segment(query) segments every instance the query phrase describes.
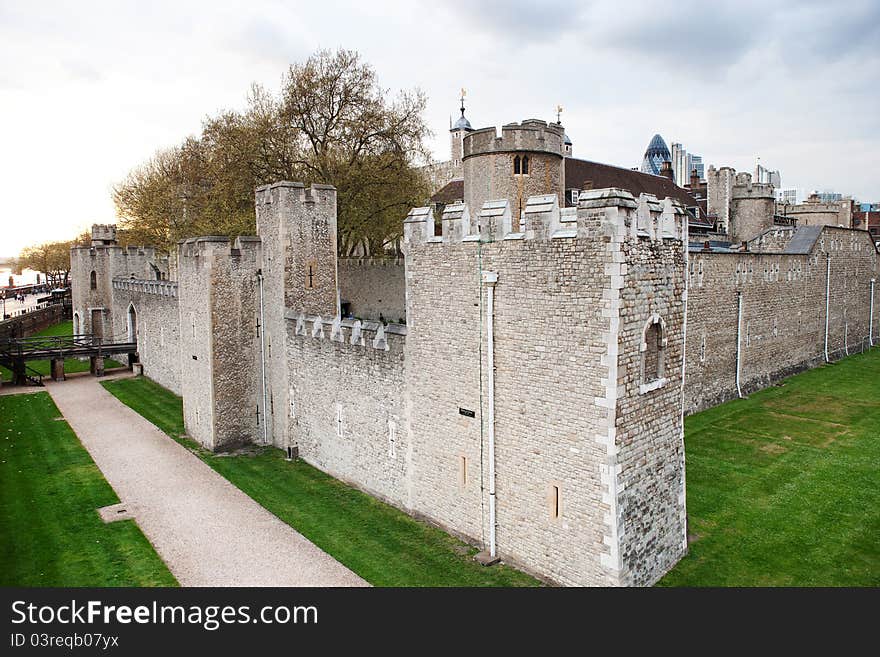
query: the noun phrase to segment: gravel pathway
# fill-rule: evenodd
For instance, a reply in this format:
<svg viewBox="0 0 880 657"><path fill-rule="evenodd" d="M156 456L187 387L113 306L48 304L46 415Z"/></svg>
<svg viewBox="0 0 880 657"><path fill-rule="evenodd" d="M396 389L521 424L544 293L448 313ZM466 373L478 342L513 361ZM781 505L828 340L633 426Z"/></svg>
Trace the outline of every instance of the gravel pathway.
<svg viewBox="0 0 880 657"><path fill-rule="evenodd" d="M47 383L46 389L121 500L133 513L136 521L182 586L368 586L366 582L262 507L195 456L103 389L95 377L84 376L57 383Z"/></svg>

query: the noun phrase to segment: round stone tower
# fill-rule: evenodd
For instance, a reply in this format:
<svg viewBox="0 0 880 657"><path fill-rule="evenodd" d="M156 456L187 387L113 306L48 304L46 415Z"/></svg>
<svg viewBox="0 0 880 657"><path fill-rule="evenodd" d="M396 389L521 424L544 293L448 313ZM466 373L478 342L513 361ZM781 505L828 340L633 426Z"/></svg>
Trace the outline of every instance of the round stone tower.
<svg viewBox="0 0 880 657"><path fill-rule="evenodd" d="M729 230L731 241L735 243L751 240L774 225L775 201L775 194L773 186L768 183L754 183L750 174L741 172L736 174L735 183L732 189L730 211Z"/></svg>
<svg viewBox="0 0 880 657"><path fill-rule="evenodd" d="M561 124L529 119L519 124L513 123L502 126L502 135L498 137L494 127L472 131L463 138L464 198L472 215L478 214L485 201L507 199L510 203L514 229L518 226L528 198L535 195L557 194L560 206L564 206L564 180L565 132Z"/></svg>

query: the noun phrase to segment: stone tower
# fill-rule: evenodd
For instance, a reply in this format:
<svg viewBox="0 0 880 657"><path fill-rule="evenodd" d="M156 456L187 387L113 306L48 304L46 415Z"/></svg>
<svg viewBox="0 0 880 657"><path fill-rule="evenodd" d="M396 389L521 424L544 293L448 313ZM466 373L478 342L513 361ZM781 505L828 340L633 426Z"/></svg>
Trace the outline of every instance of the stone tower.
<svg viewBox="0 0 880 657"><path fill-rule="evenodd" d="M725 233L729 232L730 209L732 190L734 183L735 170L730 167L722 167L718 169L710 165L707 175L707 208L708 214L713 214L718 217L719 231Z"/></svg>
<svg viewBox="0 0 880 657"><path fill-rule="evenodd" d="M156 250L149 247L133 247L123 248L117 245L115 225L93 224L91 232L91 246L72 247L70 276L72 292L74 334L88 334L106 341L126 337L113 335L114 319L112 315L112 287L114 278L146 280L156 280L162 273L157 266Z"/></svg>
<svg viewBox="0 0 880 657"><path fill-rule="evenodd" d="M460 178L462 175L463 147L465 137L474 130L465 115L464 98L464 90L462 90L461 105L460 109L461 115L457 121L450 127L450 164L452 169L451 178Z"/></svg>
<svg viewBox="0 0 880 657"><path fill-rule="evenodd" d="M474 216L486 201L507 199L510 205L514 228L520 227L522 216L529 196L555 194L560 205L564 205L564 180L565 132L560 124L530 118L519 124L513 123L502 126L502 135L498 137L494 127L472 131L463 139L464 200Z"/></svg>
<svg viewBox="0 0 880 657"><path fill-rule="evenodd" d="M773 186L768 183L754 183L749 173L737 173L731 195L729 229L731 241L735 243L751 240L773 225L775 209L775 195Z"/></svg>
<svg viewBox="0 0 880 657"><path fill-rule="evenodd" d="M263 246L261 272L263 306L260 320L265 331L263 346L268 400L265 412L268 423L262 439L281 448L291 446L289 415L290 402L286 358L288 340L285 311L291 309L331 320L339 314L337 246L336 190L333 186L316 184L309 187L297 182L279 182L256 189L257 232Z"/></svg>

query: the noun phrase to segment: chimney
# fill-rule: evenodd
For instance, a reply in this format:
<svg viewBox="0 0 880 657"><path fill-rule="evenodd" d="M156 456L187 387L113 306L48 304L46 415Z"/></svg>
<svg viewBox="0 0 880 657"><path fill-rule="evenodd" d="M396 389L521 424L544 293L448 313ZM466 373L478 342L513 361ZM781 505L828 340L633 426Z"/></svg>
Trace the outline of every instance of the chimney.
<svg viewBox="0 0 880 657"><path fill-rule="evenodd" d="M666 159L661 166L660 175L666 177L671 180L674 180L674 173L670 161Z"/></svg>
<svg viewBox="0 0 880 657"><path fill-rule="evenodd" d="M692 170L690 178L690 186L692 191L697 189L700 184L700 178L696 168Z"/></svg>

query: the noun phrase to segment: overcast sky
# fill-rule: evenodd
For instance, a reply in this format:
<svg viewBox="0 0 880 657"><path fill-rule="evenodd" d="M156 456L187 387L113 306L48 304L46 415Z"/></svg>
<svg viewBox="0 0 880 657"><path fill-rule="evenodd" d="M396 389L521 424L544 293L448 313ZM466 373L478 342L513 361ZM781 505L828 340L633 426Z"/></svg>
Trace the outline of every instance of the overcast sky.
<svg viewBox="0 0 880 657"><path fill-rule="evenodd" d="M0 0L0 177L2 225L0 255L14 254L31 242L70 238L92 223L116 220L109 188L155 151L198 132L203 118L225 108L239 108L252 81L277 89L285 68L321 47L355 49L376 69L383 86L393 89L420 87L428 94L435 157L448 159L448 117L457 113L459 88L468 89L467 114L475 128L535 117L553 121L555 105L564 105L563 122L574 143L574 156L628 167L637 166L652 135L658 131L668 143L678 140L708 163L752 171L757 156L766 167L781 169L783 186L834 190L867 201L880 201L880 4L875 0L832 2L613 1L522 0L370 2L223 1L79 2Z"/></svg>

